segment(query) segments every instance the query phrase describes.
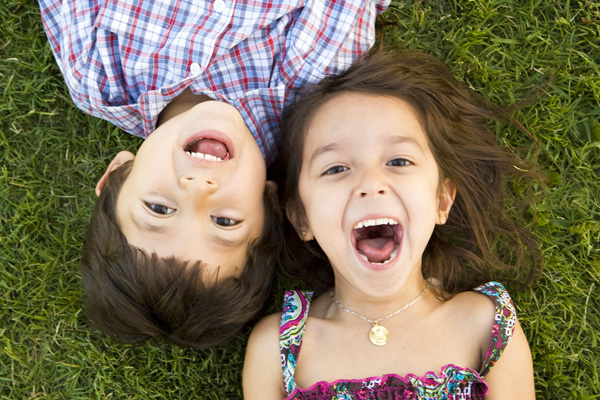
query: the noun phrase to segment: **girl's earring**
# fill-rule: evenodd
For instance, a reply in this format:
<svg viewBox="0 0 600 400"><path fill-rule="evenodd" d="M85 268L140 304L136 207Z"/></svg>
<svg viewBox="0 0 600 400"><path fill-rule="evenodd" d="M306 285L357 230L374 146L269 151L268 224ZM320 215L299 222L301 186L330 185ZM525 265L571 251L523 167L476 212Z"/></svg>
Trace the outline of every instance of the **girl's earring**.
<svg viewBox="0 0 600 400"><path fill-rule="evenodd" d="M314 239L314 237L309 233L305 231L301 231L301 239L305 241L310 241Z"/></svg>
<svg viewBox="0 0 600 400"><path fill-rule="evenodd" d="M445 224L446 220L446 212L441 210L439 210L438 213L440 224Z"/></svg>

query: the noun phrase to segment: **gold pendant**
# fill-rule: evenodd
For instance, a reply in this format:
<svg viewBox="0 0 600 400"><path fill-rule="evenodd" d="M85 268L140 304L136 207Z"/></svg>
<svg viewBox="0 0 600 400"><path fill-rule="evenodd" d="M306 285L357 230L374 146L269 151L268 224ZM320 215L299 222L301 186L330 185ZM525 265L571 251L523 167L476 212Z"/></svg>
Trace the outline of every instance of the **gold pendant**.
<svg viewBox="0 0 600 400"><path fill-rule="evenodd" d="M384 346L389 340L390 335L389 330L385 327L374 323L369 333L369 338L371 342L375 345L380 346Z"/></svg>

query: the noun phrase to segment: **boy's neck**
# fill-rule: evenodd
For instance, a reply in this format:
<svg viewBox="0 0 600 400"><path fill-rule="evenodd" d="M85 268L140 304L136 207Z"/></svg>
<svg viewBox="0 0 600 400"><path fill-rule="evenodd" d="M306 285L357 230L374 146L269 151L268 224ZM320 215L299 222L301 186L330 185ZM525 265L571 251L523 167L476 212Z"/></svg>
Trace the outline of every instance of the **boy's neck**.
<svg viewBox="0 0 600 400"><path fill-rule="evenodd" d="M170 119L190 109L201 102L213 100L206 95L196 95L187 87L183 92L174 98L161 112L158 118L157 127L161 125Z"/></svg>

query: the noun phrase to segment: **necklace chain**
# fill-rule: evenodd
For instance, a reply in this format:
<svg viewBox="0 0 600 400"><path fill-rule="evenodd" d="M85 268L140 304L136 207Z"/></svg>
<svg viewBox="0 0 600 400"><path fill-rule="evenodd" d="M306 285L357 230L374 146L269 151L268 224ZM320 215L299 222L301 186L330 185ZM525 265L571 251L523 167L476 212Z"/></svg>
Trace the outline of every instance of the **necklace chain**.
<svg viewBox="0 0 600 400"><path fill-rule="evenodd" d="M333 301L343 310L362 319L367 322L374 326L375 326L381 321L389 318L394 316L410 307L414 304L421 299L425 292L428 287L427 283L418 296L410 302L406 304L402 307L392 313L380 318L375 320L371 320L349 309L342 304L334 295L332 289L330 292L330 296Z"/></svg>

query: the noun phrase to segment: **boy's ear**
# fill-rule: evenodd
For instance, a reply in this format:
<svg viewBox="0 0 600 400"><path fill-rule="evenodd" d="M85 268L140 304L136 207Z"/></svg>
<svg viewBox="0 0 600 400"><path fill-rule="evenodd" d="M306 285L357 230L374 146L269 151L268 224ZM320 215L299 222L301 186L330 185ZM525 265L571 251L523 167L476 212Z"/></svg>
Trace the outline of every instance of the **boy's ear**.
<svg viewBox="0 0 600 400"><path fill-rule="evenodd" d="M282 212L279 201L278 191L278 187L275 182L271 180L267 180L265 186L266 195L269 197L272 205L280 223L283 219Z"/></svg>
<svg viewBox="0 0 600 400"><path fill-rule="evenodd" d="M295 201L289 201L286 205L286 214L290 222L294 227L296 231L302 240L307 241L313 240L314 236L311 231L306 218L303 208L298 206Z"/></svg>
<svg viewBox="0 0 600 400"><path fill-rule="evenodd" d="M128 161L132 160L136 157L134 154L128 151L121 151L116 155L107 168L107 169L96 185L95 192L97 196L99 196L104 185L107 179L111 172L118 168L123 164Z"/></svg>
<svg viewBox="0 0 600 400"><path fill-rule="evenodd" d="M456 189L455 185L451 180L446 178L444 182L442 192L440 198L438 214L438 224L445 224L449 215L450 210L453 204L456 194Z"/></svg>
<svg viewBox="0 0 600 400"><path fill-rule="evenodd" d="M267 180L265 184L265 189L267 192L267 194L273 203L273 204L277 204L279 203L278 192L278 187L276 183L275 182L271 180Z"/></svg>

